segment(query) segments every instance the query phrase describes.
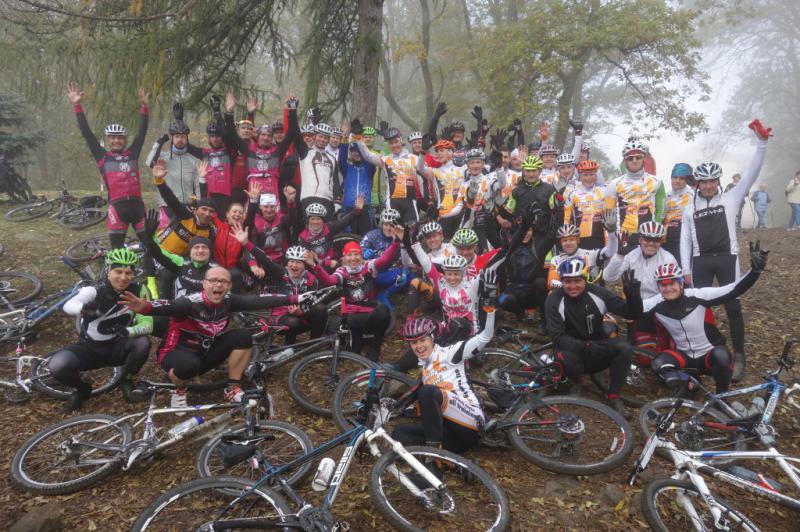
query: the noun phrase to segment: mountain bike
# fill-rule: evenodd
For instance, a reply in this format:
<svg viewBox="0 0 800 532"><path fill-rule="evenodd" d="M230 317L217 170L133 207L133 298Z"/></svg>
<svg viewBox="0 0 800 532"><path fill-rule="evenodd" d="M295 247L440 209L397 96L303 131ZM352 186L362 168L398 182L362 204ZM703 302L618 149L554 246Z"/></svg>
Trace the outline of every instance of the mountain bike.
<svg viewBox="0 0 800 532"><path fill-rule="evenodd" d="M256 375L256 388L246 391L242 403L219 403L190 406L183 408L159 408L155 401L161 392L174 390L175 384L141 381L152 392L149 408L144 411L115 417L103 414L91 414L70 418L46 428L28 439L15 454L11 469L12 479L15 484L26 491L50 495L72 493L93 485L119 469L127 471L136 463L145 461L161 451L185 440L214 436L227 430L236 414L245 413L244 426L236 425L231 429L236 433L270 433L275 445L273 458L278 462L291 460L312 448L310 440L302 430L285 423L277 423L259 418L262 411L269 412L270 400L263 386L265 375ZM193 416L170 428L159 427L154 420L164 415L181 416L188 413ZM289 481L293 483L302 481L310 472L310 465L306 468L293 468ZM205 419L204 414L216 410L225 412ZM139 429L142 433L138 439L133 438L133 429Z"/></svg>
<svg viewBox="0 0 800 532"><path fill-rule="evenodd" d="M232 463L248 461L264 475L257 481L228 477L212 477L195 480L166 492L141 513L132 527L132 531L159 530L174 527L185 530L286 529L343 531L351 528L349 523L336 518L332 511L336 498L355 457L366 454L364 449L377 460L370 473L368 489L377 509L394 528L401 530L420 530L430 528L445 530L506 530L510 519L510 508L505 494L484 470L464 457L432 447L405 447L390 436L381 425L381 380L373 368L363 409L358 412L353 427L327 442L282 465L275 464L271 456L261 451L252 440L224 442L222 452ZM292 488L281 476L301 464L307 464L340 445L347 445L337 465L328 470L321 466L314 483L328 492L320 506L313 506ZM282 494L266 485L276 479Z"/></svg>
<svg viewBox="0 0 800 532"><path fill-rule="evenodd" d="M723 455L731 460L751 460L775 462L796 487L800 490L800 459L784 455L773 447L774 440L771 434L763 434L759 440L769 448L765 451L686 451L665 437L676 425L673 419L686 400L677 398L668 413L660 419L658 425L649 437L629 479L629 483L633 485L637 476L646 469L655 451L660 450L667 454L675 466L676 472L672 477L655 480L646 485L641 498L643 512L652 529L657 531L686 530L759 530L756 525L724 499L712 494L704 477L745 490L796 511L800 510L800 500L781 493L781 487L773 481L759 474L745 470L753 478L749 479L734 473L739 470L724 471L706 461Z"/></svg>
<svg viewBox="0 0 800 532"><path fill-rule="evenodd" d="M678 428L669 437L679 448L694 451L710 451L702 456L717 464L730 462L732 458L728 451L744 451L752 441L773 442L777 433L770 423L782 394L787 396L800 388L797 383L790 387L780 379L784 370L791 373L796 360L788 355L798 340L792 339L786 341L776 369L765 374L763 383L745 388L716 394L710 392L689 372L682 370L683 387L691 386L706 395L705 403L673 398L658 399L643 406L639 414L639 429L646 439L661 422L667 412L671 412L676 404L681 404L672 417ZM735 397L758 394L749 409L729 400ZM718 454L710 453L718 449Z"/></svg>
<svg viewBox="0 0 800 532"><path fill-rule="evenodd" d="M65 180L61 179L61 188L58 198L49 200L43 197L36 201L11 210L5 214L5 218L10 221L19 222L26 221L50 214L50 218L57 218L62 225L74 229L82 229L96 224L106 219L108 213L105 207L107 200L101 196L94 195L81 198L73 195L67 190Z"/></svg>
<svg viewBox="0 0 800 532"><path fill-rule="evenodd" d="M81 240L69 246L64 252L64 256L72 261L80 263L89 262L94 260L103 258L107 251L111 249L108 232ZM134 237L130 236L126 236L124 246L136 252L140 257L144 255L145 251L144 246Z"/></svg>
<svg viewBox="0 0 800 532"><path fill-rule="evenodd" d="M21 203L33 201L34 197L28 181L17 172L6 159L5 155L0 155L0 193L4 192L9 196L12 201Z"/></svg>
<svg viewBox="0 0 800 532"><path fill-rule="evenodd" d="M43 286L42 281L37 277L29 273L12 271L0 271L0 308L12 308L16 305L30 301L37 297L41 293Z"/></svg>

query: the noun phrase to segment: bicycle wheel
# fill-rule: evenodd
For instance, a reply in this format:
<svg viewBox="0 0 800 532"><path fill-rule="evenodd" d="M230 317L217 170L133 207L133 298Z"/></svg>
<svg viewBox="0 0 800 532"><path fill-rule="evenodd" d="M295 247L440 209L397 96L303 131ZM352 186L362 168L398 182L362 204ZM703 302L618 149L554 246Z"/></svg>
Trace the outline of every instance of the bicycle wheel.
<svg viewBox="0 0 800 532"><path fill-rule="evenodd" d="M400 372L382 369L377 369L375 375L375 384L380 386L380 410L384 414L382 426L391 434L394 424L390 421L400 418L413 419L418 418L414 405L416 401L412 402L411 408L399 412L396 408L398 400L407 392L417 384L417 380ZM339 384L334 393L332 410L335 423L340 430L345 431L353 427L351 419L363 405L366 396L371 370L365 370L348 375Z"/></svg>
<svg viewBox="0 0 800 532"><path fill-rule="evenodd" d="M363 238L363 236L357 234L345 232L341 232L335 235L334 235L332 239L335 252L337 258L341 257L343 246L349 242L353 242L360 243Z"/></svg>
<svg viewBox="0 0 800 532"><path fill-rule="evenodd" d="M55 202L51 200L47 201L40 201L12 209L5 213L5 219L14 222L21 222L31 220L48 214L55 208Z"/></svg>
<svg viewBox="0 0 800 532"><path fill-rule="evenodd" d="M372 469L369 482L369 492L380 513L398 530L417 531L428 529L445 530L482 530L501 531L508 527L510 519L509 503L504 492L484 470L464 457L447 451L430 447L410 446L404 449L422 463L438 466L446 487L439 493L396 453L392 451L380 457ZM415 496L400 481L400 473L412 479L423 491L420 497Z"/></svg>
<svg viewBox="0 0 800 532"><path fill-rule="evenodd" d="M51 356L36 360L31 363L30 374L33 388L44 394L57 399L65 400L71 395L73 388L59 382L54 378L50 376L49 364ZM92 395L96 396L107 392L116 387L123 376L122 366L102 368L80 372L81 378L92 386Z"/></svg>
<svg viewBox="0 0 800 532"><path fill-rule="evenodd" d="M15 357L0 357L0 381L11 383L15 382L17 367L17 361ZM2 386L5 400L14 404L20 404L25 402L30 399L31 393L26 391L20 386ZM0 342L3 340L2 335L4 335L0 330Z"/></svg>
<svg viewBox="0 0 800 532"><path fill-rule="evenodd" d="M305 356L292 367L288 377L288 387L290 395L302 408L316 415L331 417L332 413L333 395L338 384L344 377L359 370L377 367L376 363L358 354L345 351L338 351L336 371L334 375L332 363L334 356L333 351L322 351Z"/></svg>
<svg viewBox="0 0 800 532"><path fill-rule="evenodd" d="M111 247L108 234L102 234L78 241L67 248L64 253L65 257L75 262L87 262L104 257L105 254ZM126 236L125 241L125 246L131 248L139 255L143 255L143 251L139 242L134 237Z"/></svg>
<svg viewBox="0 0 800 532"><path fill-rule="evenodd" d="M721 512L720 527L715 526L716 521L709 508L708 504L696 488L689 482L669 478L656 480L646 485L641 498L642 509L646 519L655 532L668 532L680 530L705 530L758 531L758 527L726 501L714 495L715 505ZM691 508L693 515L689 514L687 508Z"/></svg>
<svg viewBox="0 0 800 532"><path fill-rule="evenodd" d="M107 218L107 209L103 208L90 208L79 206L66 211L59 216L59 222L66 227L73 229L83 229L98 224Z"/></svg>
<svg viewBox="0 0 800 532"><path fill-rule="evenodd" d="M486 348L467 361L467 369L468 375L471 379L492 384L505 384L509 382L513 384L527 384L534 378L534 374L529 378L517 375L511 375L506 372L515 371L528 371L532 372L538 368L534 362L512 351L498 348ZM485 386L476 385L472 388L483 404L488 405L495 402ZM543 395L545 390L541 390L537 395Z"/></svg>
<svg viewBox="0 0 800 532"><path fill-rule="evenodd" d="M105 450L87 445L91 443L120 446L130 443L132 436L130 427L125 423L115 424L116 418L101 414L91 414L68 419L44 429L27 440L16 453L13 459L11 471L13 482L24 490L45 495L69 494L90 486L109 475L122 465L122 453L114 450ZM73 443L72 439L79 439L82 443Z"/></svg>
<svg viewBox="0 0 800 532"><path fill-rule="evenodd" d="M275 523L282 522L285 516L291 513L290 507L280 494L266 486L261 486L251 491L252 481L233 477L212 477L197 479L171 489L156 499L140 514L131 528L132 532L138 532L148 530L159 531L212 530L240 530L245 527L225 526L221 523L217 526L213 526L214 520L229 519L257 519L271 520ZM240 501L233 503L237 496L247 493ZM260 528L281 528L265 526Z"/></svg>
<svg viewBox="0 0 800 532"><path fill-rule="evenodd" d="M712 450L717 451L745 451L747 446L746 435L738 433L727 426L729 418L720 412L710 408L699 414L703 404L694 401L684 400L681 407L672 419L673 428L664 435L663 439L675 443L678 448L690 451ZM641 408L639 414L639 430L643 437L648 438L664 416L671 410L675 402L674 398L662 398L648 403ZM717 465L731 463L732 459L720 458L704 459L709 463ZM670 458L666 450L658 448L655 453L664 458Z"/></svg>
<svg viewBox="0 0 800 532"><path fill-rule="evenodd" d="M385 332L386 336L395 330L397 314L395 309L390 309L390 320L386 328ZM341 304L341 300L338 298L326 305L329 317L333 313L339 311ZM362 337L362 341L367 342L371 341L373 335L369 333L365 333ZM327 323L331 328L331 320Z"/></svg>
<svg viewBox="0 0 800 532"><path fill-rule="evenodd" d="M314 447L312 442L305 432L291 424L275 421L260 421L256 435L268 434L273 438L257 442L257 447L270 463L276 467L284 465L310 452ZM220 476L224 475L247 478L253 481L262 477L263 473L257 468L253 468L251 463L247 460L228 468L224 466L217 453L218 449L223 437L229 435L245 435L248 427L243 423L234 426L206 443L200 451L197 461L197 468L201 477ZM284 480L293 486L297 486L305 480L312 471L313 461L309 461L283 475Z"/></svg>
<svg viewBox="0 0 800 532"><path fill-rule="evenodd" d="M513 447L526 459L546 470L567 475L583 475L604 473L620 466L631 453L633 448L633 431L623 416L605 405L586 398L565 396L552 396L523 405L512 414L512 425L506 429Z"/></svg>
<svg viewBox="0 0 800 532"><path fill-rule="evenodd" d="M634 354L630 371L626 379L626 383L622 390L621 397L626 405L637 408L652 400L670 395L669 390L651 368L650 363L657 353L644 349L634 347ZM608 369L591 375L591 379L603 393L608 393L610 380L610 374Z"/></svg>
<svg viewBox="0 0 800 532"><path fill-rule="evenodd" d="M27 273L10 271L0 272L0 307L7 305L14 305L30 301L38 296L41 292L43 287L42 282L38 277Z"/></svg>

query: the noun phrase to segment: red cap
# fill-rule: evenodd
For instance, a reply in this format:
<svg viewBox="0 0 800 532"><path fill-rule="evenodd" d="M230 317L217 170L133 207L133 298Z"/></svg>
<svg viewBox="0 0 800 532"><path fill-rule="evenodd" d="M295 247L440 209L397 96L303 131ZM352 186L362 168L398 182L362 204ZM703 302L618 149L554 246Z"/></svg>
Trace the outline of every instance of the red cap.
<svg viewBox="0 0 800 532"><path fill-rule="evenodd" d="M360 245L356 242L349 242L344 245L342 254L345 255L349 253L356 252L360 255L362 252Z"/></svg>

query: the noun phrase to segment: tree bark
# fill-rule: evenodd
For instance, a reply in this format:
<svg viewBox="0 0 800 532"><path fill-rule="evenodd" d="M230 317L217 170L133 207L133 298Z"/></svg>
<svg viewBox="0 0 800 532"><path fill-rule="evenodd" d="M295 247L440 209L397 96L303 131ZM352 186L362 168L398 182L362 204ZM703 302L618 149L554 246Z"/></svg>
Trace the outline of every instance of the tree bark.
<svg viewBox="0 0 800 532"><path fill-rule="evenodd" d="M432 116L434 109L433 83L428 60L430 45L430 33L431 21L429 5L427 0L420 0L422 12L422 40L423 50L419 57L419 62L425 87L425 123L429 122Z"/></svg>
<svg viewBox="0 0 800 532"><path fill-rule="evenodd" d="M378 83L380 70L382 18L384 0L359 0L359 9L358 30L356 38L356 51L354 57L352 103L353 116L359 118L364 124L371 124L375 123L377 113L378 91Z"/></svg>

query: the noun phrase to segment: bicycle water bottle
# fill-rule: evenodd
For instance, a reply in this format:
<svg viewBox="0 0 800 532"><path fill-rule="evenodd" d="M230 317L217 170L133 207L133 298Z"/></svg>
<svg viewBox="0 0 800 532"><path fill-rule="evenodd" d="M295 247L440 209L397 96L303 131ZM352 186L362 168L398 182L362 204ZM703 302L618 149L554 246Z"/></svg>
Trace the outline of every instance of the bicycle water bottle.
<svg viewBox="0 0 800 532"><path fill-rule="evenodd" d="M750 409L748 411L748 416L760 416L764 412L765 406L765 402L764 398L760 397L756 397L752 400Z"/></svg>
<svg viewBox="0 0 800 532"><path fill-rule="evenodd" d="M734 401L730 403L731 408L735 411L736 411L738 416L742 417L746 417L747 415L748 410L743 404L738 401Z"/></svg>
<svg viewBox="0 0 800 532"><path fill-rule="evenodd" d="M273 363L278 363L293 356L295 352L292 347L289 347L277 353L273 358Z"/></svg>
<svg viewBox="0 0 800 532"><path fill-rule="evenodd" d="M331 477L334 471L335 463L333 459L329 457L324 457L319 464L318 469L312 482L312 489L315 491L324 491L328 486Z"/></svg>
<svg viewBox="0 0 800 532"><path fill-rule="evenodd" d="M756 472L741 466L734 465L728 468L728 472L738 477L755 483L772 490L780 492L782 489L782 485L777 481L769 478Z"/></svg>
<svg viewBox="0 0 800 532"><path fill-rule="evenodd" d="M170 438L174 438L203 423L205 419L201 416L194 416L174 426L168 433Z"/></svg>

